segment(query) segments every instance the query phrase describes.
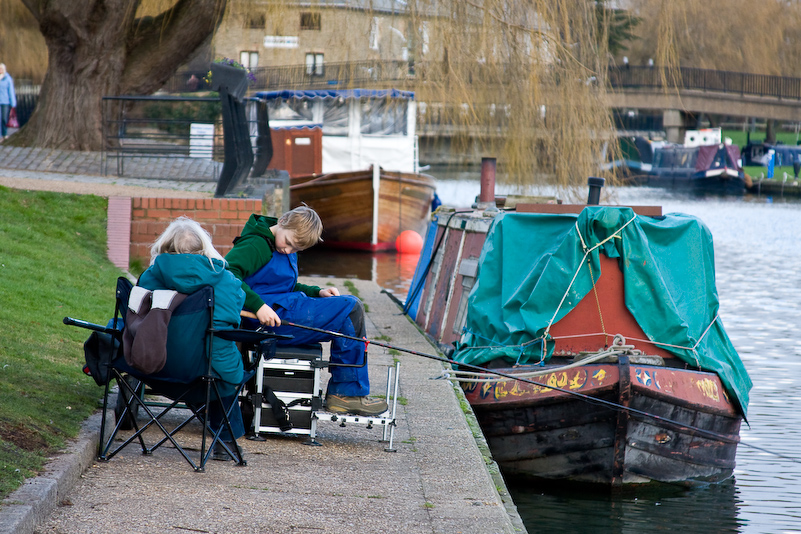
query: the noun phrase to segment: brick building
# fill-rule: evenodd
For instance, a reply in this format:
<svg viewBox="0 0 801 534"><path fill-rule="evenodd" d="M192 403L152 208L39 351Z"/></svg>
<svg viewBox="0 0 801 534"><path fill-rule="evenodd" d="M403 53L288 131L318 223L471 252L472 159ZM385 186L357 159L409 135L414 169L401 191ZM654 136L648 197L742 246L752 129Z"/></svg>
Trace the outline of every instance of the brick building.
<svg viewBox="0 0 801 534"><path fill-rule="evenodd" d="M326 63L374 60L387 61L419 61L433 58L429 45L430 17L418 13L410 14L408 2L396 0L367 0L284 2L268 0L249 0L229 9L215 36L212 46L212 56L232 58L251 68L268 66L305 65L309 74L324 76Z"/></svg>

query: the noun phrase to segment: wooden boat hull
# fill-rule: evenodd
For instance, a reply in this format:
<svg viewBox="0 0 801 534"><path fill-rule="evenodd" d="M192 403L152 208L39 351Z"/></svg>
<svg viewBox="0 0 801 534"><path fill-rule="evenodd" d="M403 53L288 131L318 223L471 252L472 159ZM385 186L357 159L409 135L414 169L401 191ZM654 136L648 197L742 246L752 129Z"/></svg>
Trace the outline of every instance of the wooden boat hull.
<svg viewBox="0 0 801 534"><path fill-rule="evenodd" d="M614 486L655 482L690 484L717 482L728 478L733 473L741 417L726 395L718 377L713 373L629 363L622 358L619 364L595 364L549 374L536 379L542 386L518 382L502 382L490 385L476 384L465 385L465 394L477 417L495 459L506 476L517 478L546 479ZM548 388L548 384L629 407L636 411L627 413ZM696 432L693 428L709 431L712 435ZM657 417L641 415L636 412L651 414Z"/></svg>
<svg viewBox="0 0 801 534"><path fill-rule="evenodd" d="M292 177L290 188L290 201L293 206L305 203L317 211L323 222L323 246L371 251L394 250L396 237L405 230L414 230L422 235L425 231L435 190L435 182L431 175L380 171L379 191L376 199L373 192L373 169L359 171Z"/></svg>

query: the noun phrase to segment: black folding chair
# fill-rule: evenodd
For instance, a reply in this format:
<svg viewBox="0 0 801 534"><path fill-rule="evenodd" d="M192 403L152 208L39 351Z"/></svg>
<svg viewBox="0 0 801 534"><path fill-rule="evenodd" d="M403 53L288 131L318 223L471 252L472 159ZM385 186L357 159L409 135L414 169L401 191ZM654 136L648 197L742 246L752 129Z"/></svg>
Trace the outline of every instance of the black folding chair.
<svg viewBox="0 0 801 534"><path fill-rule="evenodd" d="M132 285L126 278L120 277L117 282L114 320L106 327L66 317L63 323L90 329L109 337L109 342L101 345L107 348L100 357L96 380L105 384L98 455L99 460L107 461L134 441L139 443L142 453L148 455L167 442L177 449L195 471L203 471L216 443L222 443L224 449L238 465L247 465L238 446L230 448L219 438L224 428L233 436L230 416L247 382L252 379L261 358L273 358L276 339L289 337L271 333L236 329L216 330L213 325L214 291L210 285L188 296L173 312L169 323L167 339L167 363L161 371L147 375L126 364L121 343L124 326L121 317L125 314ZM221 380L211 368L210 353L215 339L239 342L246 360L246 368L243 380L236 388L235 394L223 396L220 386ZM202 424L201 446L198 461L193 460L175 436L194 419ZM114 427L105 438L112 379L118 384L118 397L122 399ZM186 408L191 412L170 430L163 419L176 408ZM215 431L209 426L209 410L216 405L223 415L223 424ZM163 436L155 444L147 445L144 432L151 428L158 428ZM166 397L170 402L157 404L145 401L145 393ZM130 424L134 432L119 444L115 445L118 434ZM142 413L143 423L138 423L136 412Z"/></svg>

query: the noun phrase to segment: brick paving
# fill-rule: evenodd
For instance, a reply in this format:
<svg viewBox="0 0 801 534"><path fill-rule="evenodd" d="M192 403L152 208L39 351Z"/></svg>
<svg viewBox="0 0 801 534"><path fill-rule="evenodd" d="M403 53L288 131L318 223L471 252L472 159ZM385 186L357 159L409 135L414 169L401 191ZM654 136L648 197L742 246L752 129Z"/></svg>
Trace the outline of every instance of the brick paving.
<svg viewBox="0 0 801 534"><path fill-rule="evenodd" d="M216 183L223 163L207 159L178 156L162 157L154 157L145 155L120 157L113 154L98 152L85 152L51 149L4 146L0 145L0 168L5 169L80 175L99 176L118 181L122 179L153 180L165 180L183 182L201 182Z"/></svg>

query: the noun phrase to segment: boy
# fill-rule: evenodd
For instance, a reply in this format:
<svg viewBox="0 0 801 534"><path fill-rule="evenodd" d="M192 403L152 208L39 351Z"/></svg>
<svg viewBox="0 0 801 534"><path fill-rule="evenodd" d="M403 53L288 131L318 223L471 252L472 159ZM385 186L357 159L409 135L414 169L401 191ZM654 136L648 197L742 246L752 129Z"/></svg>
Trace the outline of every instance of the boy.
<svg viewBox="0 0 801 534"><path fill-rule="evenodd" d="M335 363L361 364L366 356L364 343L298 328L281 325L281 320L361 338L365 336L364 311L360 300L350 295L342 296L335 287L323 288L298 283L297 252L307 249L321 240L322 224L316 212L304 204L284 214L279 219L253 214L247 222L240 237L235 240L234 246L225 257L230 271L241 280L246 296L244 308L253 312L261 324L272 327L276 333L294 335L286 344L298 345L331 340L331 361ZM381 414L388 409L385 401L368 399L369 383L367 367L343 367L331 366L329 370L332 376L327 388L326 405L329 411L370 416Z"/></svg>

